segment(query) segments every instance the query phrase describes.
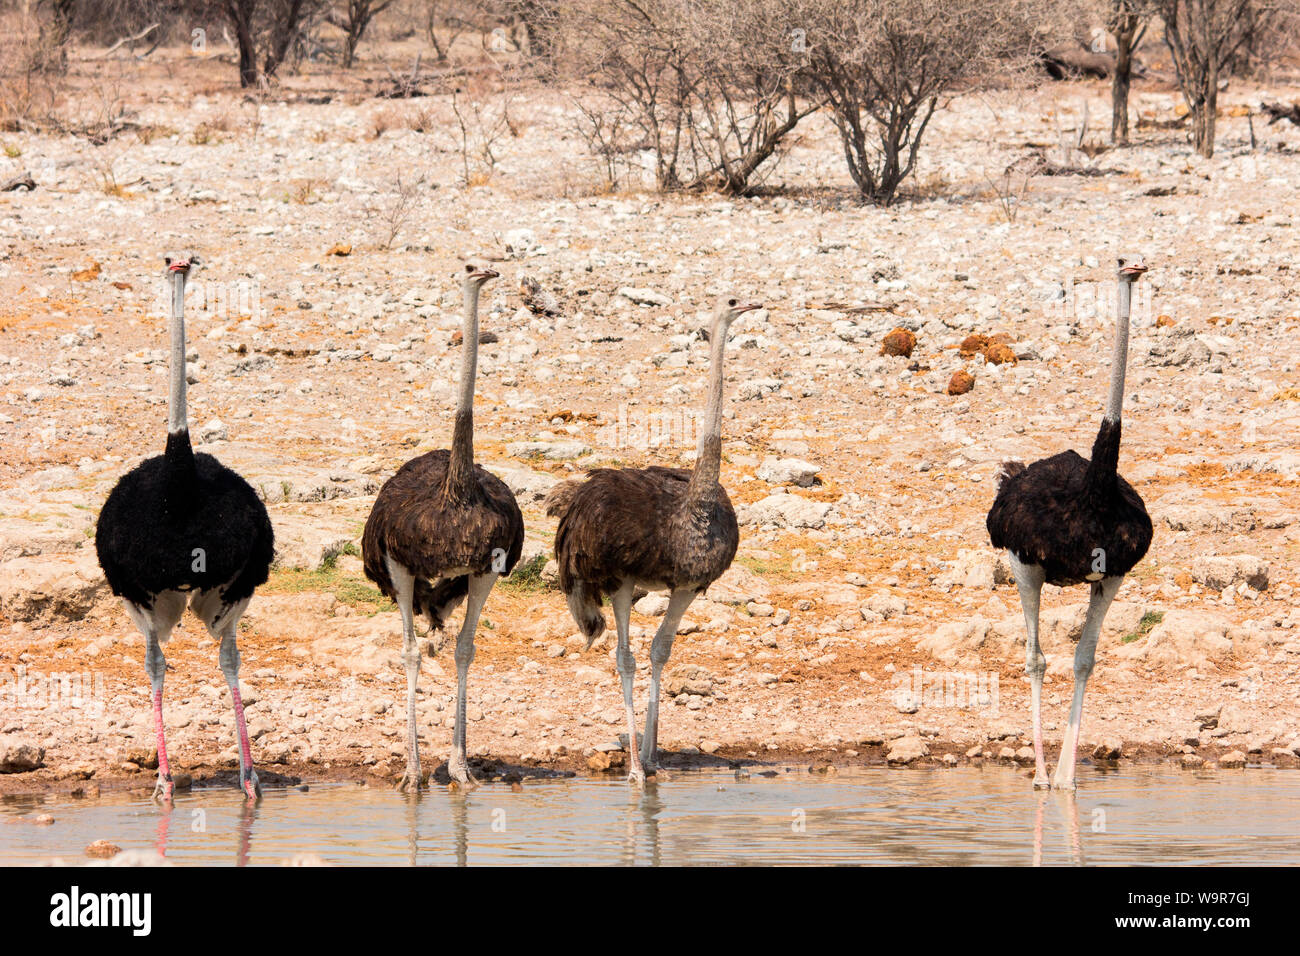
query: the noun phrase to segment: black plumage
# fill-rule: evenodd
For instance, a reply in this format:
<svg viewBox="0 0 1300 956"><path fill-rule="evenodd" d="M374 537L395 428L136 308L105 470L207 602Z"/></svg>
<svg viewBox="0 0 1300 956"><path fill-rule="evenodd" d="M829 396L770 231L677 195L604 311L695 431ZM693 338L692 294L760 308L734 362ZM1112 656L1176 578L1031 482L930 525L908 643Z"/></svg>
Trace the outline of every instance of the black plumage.
<svg viewBox="0 0 1300 956"><path fill-rule="evenodd" d="M1122 424L1104 419L1093 447L1091 461L1070 450L1029 464L1009 463L1004 467L997 494L986 523L993 547L1011 551L1022 563L1042 566L1047 583L1064 586L1108 576L1126 576L1146 554L1152 539L1153 527L1141 497L1116 470Z"/></svg>
<svg viewBox="0 0 1300 956"><path fill-rule="evenodd" d="M249 483L209 454L194 454L187 431L169 434L165 454L147 459L120 479L111 492L98 518L95 541L98 558L112 593L142 607L151 609L156 595L169 590L198 591L221 589L221 606L228 608L247 598L267 580L274 553L274 534L267 510Z"/></svg>
<svg viewBox="0 0 1300 956"><path fill-rule="evenodd" d="M145 638L145 665L151 681L159 776L154 796L170 801L174 790L166 749L162 705L166 664L162 649L188 606L220 643L219 661L230 690L235 715L240 757L240 785L250 799L261 795L253 765L239 686L238 620L257 587L267 581L274 554L274 534L266 508L246 480L208 454L194 454L187 428L184 299L186 279L198 265L197 255L166 257L166 274L172 287L169 428L164 454L147 459L120 479L111 491L97 519L95 542L98 559L112 592L123 599L126 610Z"/></svg>
<svg viewBox="0 0 1300 956"><path fill-rule="evenodd" d="M1007 551L1026 620L1026 670L1030 677L1036 788L1074 789L1076 759L1086 685L1095 664L1095 654L1104 618L1125 577L1147 553L1154 529L1141 498L1118 472L1118 464L1133 282L1147 269L1139 257L1121 257L1118 261L1117 312L1110 388L1105 413L1088 461L1071 450L1031 463L1007 462L1000 471L996 497L985 522L993 546ZM1045 583L1063 586L1088 582L1089 604L1075 653L1073 698L1056 774L1048 784L1042 735L1041 702L1046 663L1039 641L1040 592Z"/></svg>

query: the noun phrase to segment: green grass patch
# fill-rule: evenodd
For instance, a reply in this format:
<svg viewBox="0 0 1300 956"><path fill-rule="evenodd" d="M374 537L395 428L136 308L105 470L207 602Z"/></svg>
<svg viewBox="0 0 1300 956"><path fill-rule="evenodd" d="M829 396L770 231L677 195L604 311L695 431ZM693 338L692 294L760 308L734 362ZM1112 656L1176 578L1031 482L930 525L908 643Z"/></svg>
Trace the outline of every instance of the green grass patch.
<svg viewBox="0 0 1300 956"><path fill-rule="evenodd" d="M331 593L341 602L373 615L378 612L396 610L395 605L376 588L363 578L344 573L337 568L337 555L325 560L319 569L313 571L298 569L273 569L265 588L267 592L292 594L311 592Z"/></svg>
<svg viewBox="0 0 1300 956"><path fill-rule="evenodd" d="M550 590L554 588L542 579L541 573L548 560L547 554L541 553L528 560L517 564L510 575L500 580L497 585L509 591L519 593L536 593Z"/></svg>
<svg viewBox="0 0 1300 956"><path fill-rule="evenodd" d="M1122 642L1126 644L1136 641L1147 636L1155 626L1163 620L1166 612L1160 611L1149 611L1144 614L1135 630L1122 638Z"/></svg>
<svg viewBox="0 0 1300 956"><path fill-rule="evenodd" d="M735 563L760 576L777 575L789 575L793 573L791 558L765 559L748 556L740 556L735 559Z"/></svg>

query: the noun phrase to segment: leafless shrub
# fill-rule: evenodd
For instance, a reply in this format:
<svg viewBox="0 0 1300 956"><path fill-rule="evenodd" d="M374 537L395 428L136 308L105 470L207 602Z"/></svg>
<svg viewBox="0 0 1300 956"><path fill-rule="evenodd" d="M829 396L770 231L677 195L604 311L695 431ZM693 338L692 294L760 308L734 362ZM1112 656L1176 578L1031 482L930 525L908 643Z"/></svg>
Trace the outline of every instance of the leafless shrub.
<svg viewBox="0 0 1300 956"><path fill-rule="evenodd" d="M997 198L1002 216L1009 224L1015 222L1024 204L1036 167L1036 162L1033 157L1027 160L1022 158L1006 166L998 177L985 174L985 179Z"/></svg>
<svg viewBox="0 0 1300 956"><path fill-rule="evenodd" d="M325 180L312 177L305 177L292 180L286 198L288 202L298 205L308 205L319 201L321 192L326 188L327 184Z"/></svg>
<svg viewBox="0 0 1300 956"><path fill-rule="evenodd" d="M957 89L988 83L998 73L1027 62L1039 44L1043 24L1051 21L1050 5L1042 0L980 0L958 4L947 0L804 0L800 5L806 35L809 81L828 98L832 118L840 132L849 172L864 197L881 204L892 202L902 181L913 172L924 132L943 99Z"/></svg>
<svg viewBox="0 0 1300 956"><path fill-rule="evenodd" d="M406 118L402 111L390 106L387 106L378 110L371 116L366 137L372 140L378 139L391 130L406 127Z"/></svg>
<svg viewBox="0 0 1300 956"><path fill-rule="evenodd" d="M451 90L451 109L456 125L456 146L461 157L464 182L468 186L482 185L493 177L499 157L500 144L509 136L517 136L518 132L510 113L514 95L514 78L510 71L494 68L467 74Z"/></svg>
<svg viewBox="0 0 1300 956"><path fill-rule="evenodd" d="M790 41L792 0L720 0L706 5L686 0L576 0L563 6L556 32L575 71L609 99L609 128L631 129L654 157L656 184L662 190L717 188L733 194L749 191L761 167L776 156L786 135L818 104L796 97L795 77L801 62Z"/></svg>
<svg viewBox="0 0 1300 956"><path fill-rule="evenodd" d="M387 250L391 249L410 222L418 208L421 193L426 183L426 177L423 173L418 176L405 175L399 170L392 190L369 201L363 211L363 219L366 230L380 249Z"/></svg>
<svg viewBox="0 0 1300 956"><path fill-rule="evenodd" d="M457 39L463 34L471 23L457 12L460 5L454 0L425 0L424 11L424 19L426 36L438 62L443 64L449 60L449 54Z"/></svg>
<svg viewBox="0 0 1300 956"><path fill-rule="evenodd" d="M628 121L625 111L610 108L610 104L604 97L592 98L574 97L573 102L576 112L575 129L586 145L588 154L594 158L606 188L612 192L624 187L635 176L641 175L641 166L634 158L640 145L635 141L635 130Z"/></svg>
<svg viewBox="0 0 1300 956"><path fill-rule="evenodd" d="M0 44L0 130L12 132L49 123L63 95L65 80L61 71L48 69L49 53L41 36L36 18L19 10L5 13L0 23L0 29L5 35L5 41Z"/></svg>
<svg viewBox="0 0 1300 956"><path fill-rule="evenodd" d="M1289 61L1293 64L1300 58L1300 3L1295 0L1267 0L1252 4L1245 12L1242 27L1244 39L1237 51L1227 61L1224 71L1234 76L1265 79L1278 67Z"/></svg>
<svg viewBox="0 0 1300 956"><path fill-rule="evenodd" d="M90 87L88 94L70 102L67 113L78 118L74 120L63 120L52 116L52 123L64 132L84 137L94 144L102 145L135 126L128 118L126 94L130 78L128 65L121 62L111 62L98 75L97 82Z"/></svg>

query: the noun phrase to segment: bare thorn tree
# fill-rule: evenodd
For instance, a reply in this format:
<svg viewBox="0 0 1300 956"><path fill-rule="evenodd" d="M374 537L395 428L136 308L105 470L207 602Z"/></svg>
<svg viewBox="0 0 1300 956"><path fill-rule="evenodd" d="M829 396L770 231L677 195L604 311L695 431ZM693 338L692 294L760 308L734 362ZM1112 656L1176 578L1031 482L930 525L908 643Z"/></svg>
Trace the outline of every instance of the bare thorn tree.
<svg viewBox="0 0 1300 956"><path fill-rule="evenodd" d="M1133 67L1133 54L1140 44L1146 29L1143 20L1152 13L1151 0L1107 0L1108 8L1107 27L1116 41L1116 60L1112 80L1112 122L1111 131L1112 141L1117 144L1126 144L1129 139L1129 114L1128 103Z"/></svg>
<svg viewBox="0 0 1300 956"><path fill-rule="evenodd" d="M245 88L255 87L262 81L272 78L291 51L305 24L316 12L324 0L221 0L222 8L235 34L239 55L240 85ZM260 75L257 61L259 49L263 59Z"/></svg>
<svg viewBox="0 0 1300 956"><path fill-rule="evenodd" d="M851 175L864 197L884 205L892 202L901 183L913 172L924 132L944 97L959 88L979 85L1029 59L1037 46L1038 26L1047 21L1050 11L1044 0L981 0L957 4L947 0L802 0L802 21L807 24L810 81L827 96Z"/></svg>
<svg viewBox="0 0 1300 956"><path fill-rule="evenodd" d="M609 118L608 128L636 130L637 146L653 155L656 184L662 190L715 188L735 195L747 192L801 118L819 105L797 97L795 83L803 58L791 45L791 0L717 0L708 4L684 0L574 0L564 5L559 21L567 59L579 75L608 99L609 108L621 115Z"/></svg>
<svg viewBox="0 0 1300 956"><path fill-rule="evenodd" d="M345 32L342 60L342 68L349 69L354 65L357 48L373 18L391 6L394 0L346 0L346 18L341 25Z"/></svg>
<svg viewBox="0 0 1300 956"><path fill-rule="evenodd" d="M1157 0L1157 9L1164 22L1166 43L1170 50L1181 90L1192 116L1194 149L1204 157L1211 157L1214 151L1217 102L1221 74L1226 74L1226 66L1245 44L1252 29L1261 29L1261 19L1268 15L1270 8L1256 0Z"/></svg>

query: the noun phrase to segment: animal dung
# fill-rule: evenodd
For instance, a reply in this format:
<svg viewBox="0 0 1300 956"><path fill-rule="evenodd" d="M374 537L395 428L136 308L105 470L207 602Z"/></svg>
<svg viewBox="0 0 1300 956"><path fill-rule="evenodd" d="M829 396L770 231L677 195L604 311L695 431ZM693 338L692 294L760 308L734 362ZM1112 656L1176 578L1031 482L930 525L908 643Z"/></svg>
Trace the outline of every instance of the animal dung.
<svg viewBox="0 0 1300 956"><path fill-rule="evenodd" d="M100 263L96 261L92 261L85 269L74 271L71 275L72 280L81 282L92 281L100 276L101 272L101 267Z"/></svg>
<svg viewBox="0 0 1300 956"><path fill-rule="evenodd" d="M984 352L985 361L995 365L1010 364L1018 364L1018 360L1013 350L1006 344L998 343L989 345Z"/></svg>
<svg viewBox="0 0 1300 956"><path fill-rule="evenodd" d="M971 358L978 354L991 364L1017 364L1018 360L1011 346L1011 336L1006 333L998 333L990 336L974 332L964 338L959 347L959 353L962 358Z"/></svg>
<svg viewBox="0 0 1300 956"><path fill-rule="evenodd" d="M901 328L895 328L884 337L882 344L881 354L892 356L910 357L916 345L916 335L909 330Z"/></svg>
<svg viewBox="0 0 1300 956"><path fill-rule="evenodd" d="M953 396L966 394L974 388L974 377L964 370L959 370L954 372L949 381L947 388L947 394Z"/></svg>

